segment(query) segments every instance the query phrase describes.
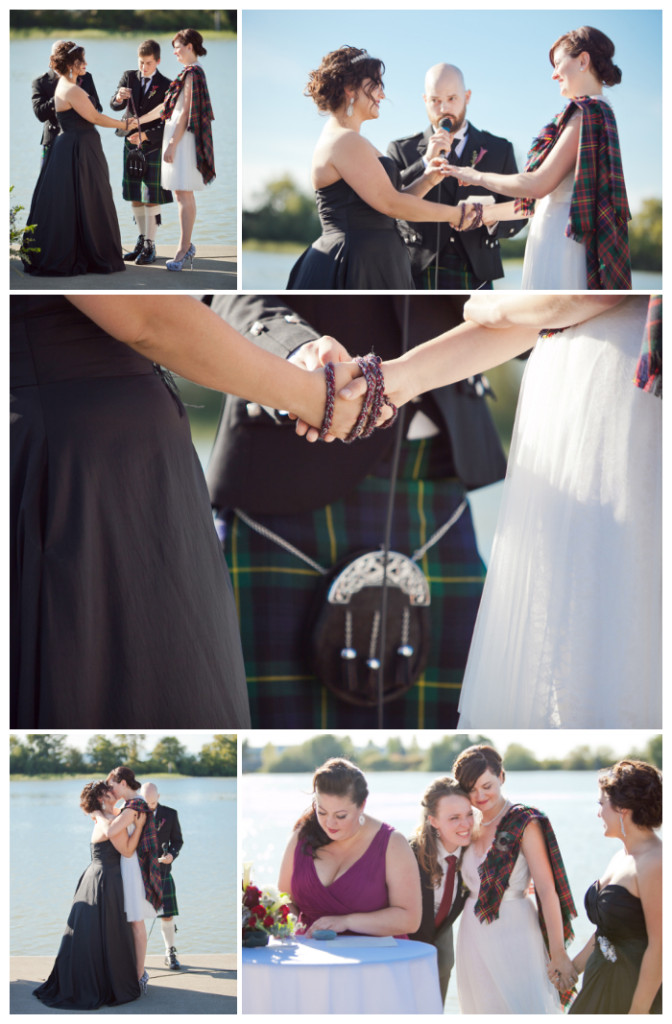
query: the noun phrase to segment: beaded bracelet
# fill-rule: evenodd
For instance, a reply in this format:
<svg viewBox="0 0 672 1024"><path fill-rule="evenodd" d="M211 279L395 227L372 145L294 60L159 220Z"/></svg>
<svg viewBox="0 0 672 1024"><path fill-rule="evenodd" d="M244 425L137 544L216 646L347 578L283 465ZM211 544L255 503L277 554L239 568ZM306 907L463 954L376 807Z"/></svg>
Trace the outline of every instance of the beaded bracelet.
<svg viewBox="0 0 672 1024"><path fill-rule="evenodd" d="M355 360L366 382L366 391L360 412L352 429L344 440L345 443L351 443L359 437L365 438L370 436L376 427L378 418L384 404L392 410L392 417L379 426L386 428L392 425L398 414L397 408L384 393L385 384L380 357L372 353L364 357L356 357ZM335 404L335 369L330 361L325 366L326 397L324 419L318 436L322 439L330 432L333 419Z"/></svg>

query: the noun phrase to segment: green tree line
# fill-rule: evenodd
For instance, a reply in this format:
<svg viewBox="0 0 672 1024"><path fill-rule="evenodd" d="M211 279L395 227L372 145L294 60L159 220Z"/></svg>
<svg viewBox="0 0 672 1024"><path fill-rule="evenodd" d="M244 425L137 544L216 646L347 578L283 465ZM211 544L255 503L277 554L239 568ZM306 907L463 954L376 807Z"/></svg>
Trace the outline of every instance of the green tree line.
<svg viewBox="0 0 672 1024"><path fill-rule="evenodd" d="M356 747L349 737L322 734L313 737L300 744L278 750L274 745L269 743L261 750L255 750L246 738L242 747L243 770L273 773L300 773L311 772L330 757L345 757L353 760L364 771L416 771L446 773L451 771L454 762L460 752L473 744L493 742L484 735L449 734L426 749L421 749L415 738L406 746L399 737L390 737L383 750L371 741L364 747ZM539 758L521 743L512 743L502 752L505 766L508 770L580 770L595 771L628 757L644 760L662 769L662 735L657 735L644 744L641 749L625 745L619 751L603 745L592 748L587 744L574 747L565 756Z"/></svg>
<svg viewBox="0 0 672 1024"><path fill-rule="evenodd" d="M267 183L255 210L242 210L242 236L245 243L290 243L307 246L321 233L313 194L302 191L289 175ZM651 198L643 201L641 208L629 224L629 234L632 266L635 270L662 272L662 200ZM501 240L502 256L506 259L522 258L525 248L525 237Z"/></svg>
<svg viewBox="0 0 672 1024"><path fill-rule="evenodd" d="M201 31L224 31L237 32L237 10L205 10L195 9L175 10L169 9L125 10L116 8L107 10L10 10L10 30L21 32L39 31L49 35L54 29L75 34L88 31L119 33L136 33L148 36L169 32L173 33L182 28L191 27Z"/></svg>
<svg viewBox="0 0 672 1024"><path fill-rule="evenodd" d="M10 733L10 773L30 776L47 775L85 774L103 776L117 766L126 765L139 775L173 773L191 776L235 776L237 772L237 740L235 735L217 734L195 754L189 753L184 745L174 736L165 736L147 753L144 748L145 734L94 735L89 741L84 751L67 744L67 736L59 734L28 734L24 740Z"/></svg>

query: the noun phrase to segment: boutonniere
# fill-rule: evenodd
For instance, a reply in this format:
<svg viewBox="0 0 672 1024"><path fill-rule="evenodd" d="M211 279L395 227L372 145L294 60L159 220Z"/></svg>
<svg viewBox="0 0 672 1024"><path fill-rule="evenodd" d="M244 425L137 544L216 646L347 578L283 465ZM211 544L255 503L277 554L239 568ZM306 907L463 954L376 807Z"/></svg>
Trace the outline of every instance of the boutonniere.
<svg viewBox="0 0 672 1024"><path fill-rule="evenodd" d="M152 98L156 93L158 89L158 86L152 86L148 94L148 98Z"/></svg>
<svg viewBox="0 0 672 1024"><path fill-rule="evenodd" d="M161 820L155 822L157 831L161 829L161 828L165 823L166 819L159 819Z"/></svg>
<svg viewBox="0 0 672 1024"><path fill-rule="evenodd" d="M487 153L487 149L482 147L478 153L476 150L473 150L470 162L470 166L474 169L477 165Z"/></svg>

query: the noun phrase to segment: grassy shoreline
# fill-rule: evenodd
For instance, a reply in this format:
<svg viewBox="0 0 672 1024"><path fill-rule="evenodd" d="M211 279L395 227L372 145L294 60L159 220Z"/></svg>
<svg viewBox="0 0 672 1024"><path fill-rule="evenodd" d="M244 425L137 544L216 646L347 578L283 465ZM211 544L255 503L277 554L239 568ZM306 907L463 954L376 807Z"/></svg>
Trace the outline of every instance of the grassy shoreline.
<svg viewBox="0 0 672 1024"><path fill-rule="evenodd" d="M10 774L10 782L17 782L38 780L42 781L65 780L76 780L78 779L87 781L91 780L93 773L47 773L43 774L26 775L24 774ZM151 780L164 779L169 779L173 780L180 779L207 778L234 778L234 775L228 776L194 776L168 772L158 773L150 772Z"/></svg>
<svg viewBox="0 0 672 1024"><path fill-rule="evenodd" d="M21 29L13 28L9 32L10 41L49 39L60 38L72 30L66 29L57 24L53 26ZM111 31L90 28L77 30L77 40L126 39L136 39L140 36L145 36L146 32L142 29L127 31ZM237 38L237 33L232 30L216 30L200 30L204 40L216 41Z"/></svg>

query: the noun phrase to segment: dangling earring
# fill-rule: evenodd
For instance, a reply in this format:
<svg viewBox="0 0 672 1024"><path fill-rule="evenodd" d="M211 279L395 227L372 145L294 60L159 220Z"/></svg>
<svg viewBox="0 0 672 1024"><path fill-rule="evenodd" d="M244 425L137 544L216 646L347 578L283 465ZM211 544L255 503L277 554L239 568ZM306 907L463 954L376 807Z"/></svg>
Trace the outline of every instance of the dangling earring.
<svg viewBox="0 0 672 1024"><path fill-rule="evenodd" d="M351 98L348 105L346 109L346 114L349 118L353 116L354 106L354 98Z"/></svg>
<svg viewBox="0 0 672 1024"><path fill-rule="evenodd" d="M358 820L360 826L363 826L365 822L365 817L363 813L361 813Z"/></svg>
<svg viewBox="0 0 672 1024"><path fill-rule="evenodd" d="M619 812L619 817L621 833L624 839L625 837L626 839L626 834L624 826L623 819L622 815Z"/></svg>

